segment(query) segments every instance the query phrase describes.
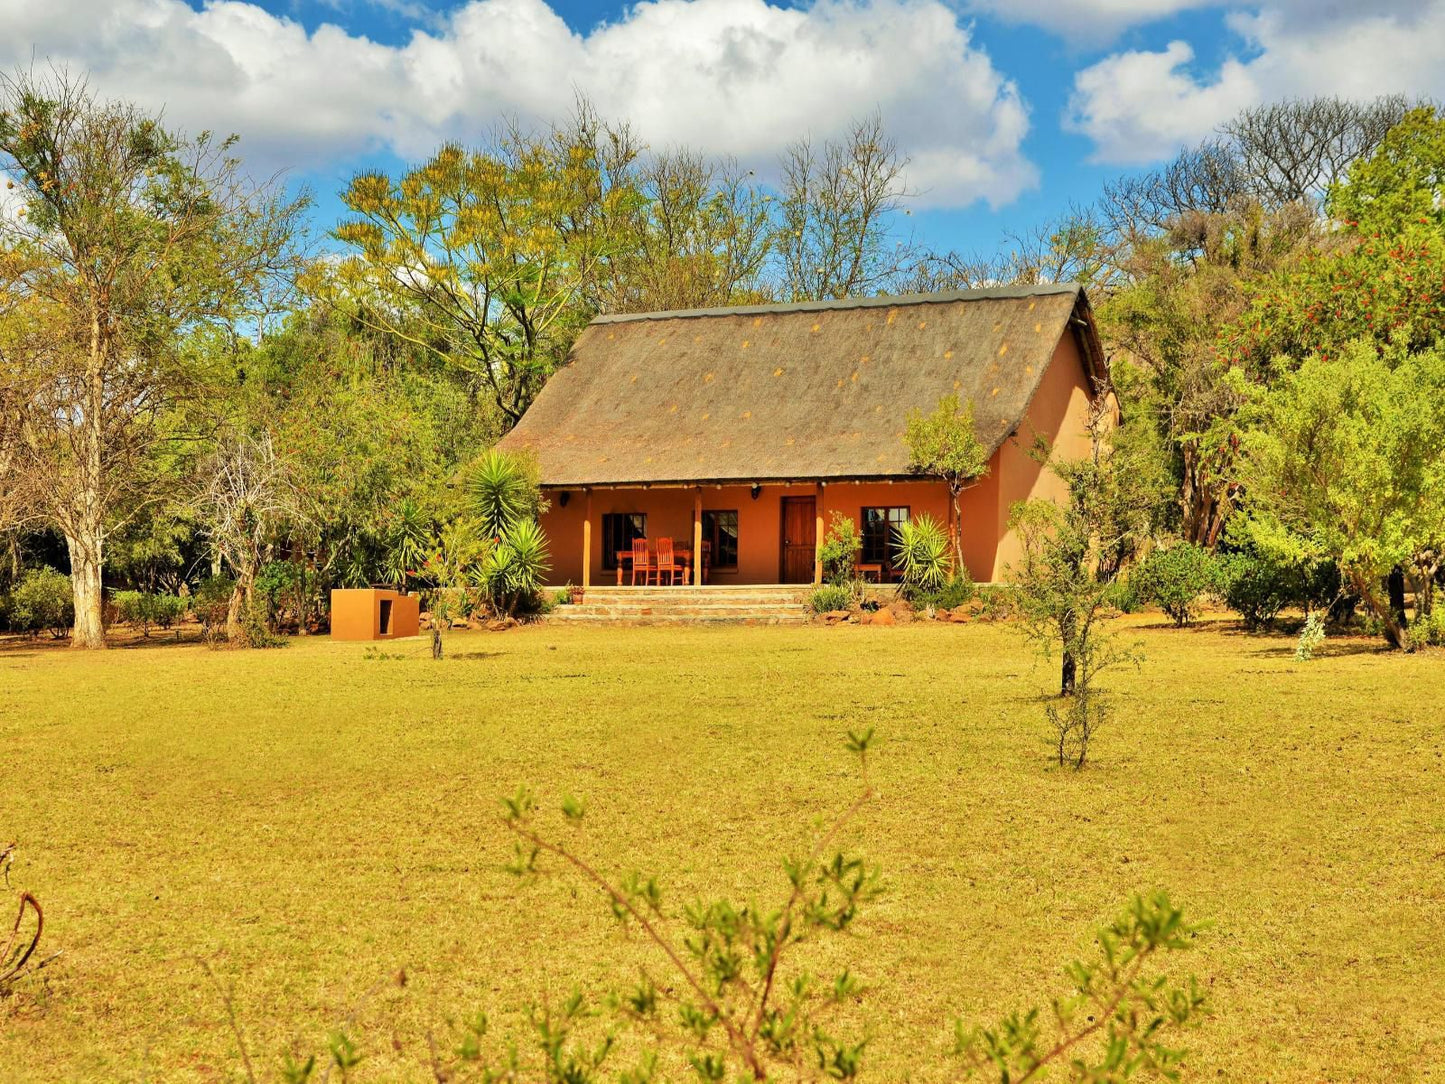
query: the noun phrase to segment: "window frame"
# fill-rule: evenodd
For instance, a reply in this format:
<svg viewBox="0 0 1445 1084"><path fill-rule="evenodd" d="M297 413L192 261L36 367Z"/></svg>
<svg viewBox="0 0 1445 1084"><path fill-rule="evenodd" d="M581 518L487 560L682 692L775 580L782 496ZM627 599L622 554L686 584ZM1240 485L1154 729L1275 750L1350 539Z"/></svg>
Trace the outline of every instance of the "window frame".
<svg viewBox="0 0 1445 1084"><path fill-rule="evenodd" d="M602 570L607 571L614 571L620 566L616 555L619 550L630 550L632 538L641 537L646 539L647 513L638 511L603 513L601 518L602 554ZM625 545L614 544L628 533L625 526L629 522L633 522L634 532ZM620 522L624 526L614 532L612 525ZM636 526L640 521L640 533L636 533Z"/></svg>
<svg viewBox="0 0 1445 1084"><path fill-rule="evenodd" d="M892 533L902 523L911 522L911 505L873 505L860 507L859 527L862 544L858 560L863 564L880 564L883 569L890 574L896 571L893 558ZM871 511L879 511L883 513L882 521L885 527L885 536L882 542L883 553L880 560L871 560L868 550L869 540L869 518L867 514ZM902 512L901 518L895 519L893 513Z"/></svg>

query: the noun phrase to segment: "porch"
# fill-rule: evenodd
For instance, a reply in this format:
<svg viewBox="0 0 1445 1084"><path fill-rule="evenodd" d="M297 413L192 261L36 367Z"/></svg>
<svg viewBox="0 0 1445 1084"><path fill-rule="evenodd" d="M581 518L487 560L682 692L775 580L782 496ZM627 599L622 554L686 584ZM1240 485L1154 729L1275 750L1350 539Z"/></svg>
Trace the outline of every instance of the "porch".
<svg viewBox="0 0 1445 1084"><path fill-rule="evenodd" d="M820 546L835 512L858 523L864 544L859 563L880 580L891 578L891 538L899 523L926 513L947 524L950 510L947 490L941 483L921 480L881 481L828 480L745 484L548 487L549 506L541 521L552 548L552 584L627 590L634 586L633 547L642 538L653 560L665 538L685 571L636 575L636 589L669 590L769 585L810 585L822 582ZM997 498L982 486L964 495L964 559L977 578L990 579L998 540Z"/></svg>

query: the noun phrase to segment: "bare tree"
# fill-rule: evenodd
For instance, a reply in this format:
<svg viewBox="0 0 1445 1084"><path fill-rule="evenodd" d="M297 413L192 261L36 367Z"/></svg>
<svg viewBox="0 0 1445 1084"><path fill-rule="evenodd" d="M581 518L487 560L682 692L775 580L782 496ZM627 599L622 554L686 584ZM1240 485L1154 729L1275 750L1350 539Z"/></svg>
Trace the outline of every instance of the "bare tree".
<svg viewBox="0 0 1445 1084"><path fill-rule="evenodd" d="M1230 142L1251 191L1265 203L1277 206L1300 201L1319 208L1331 184L1341 177L1355 160L1368 156L1416 102L1399 93L1361 102L1332 97L1287 100L1246 109L1220 129Z"/></svg>
<svg viewBox="0 0 1445 1084"><path fill-rule="evenodd" d="M257 573L266 546L273 541L283 524L301 519L301 502L283 461L277 457L269 433L255 437L238 436L223 440L201 466L201 485L196 502L206 536L237 576L227 618L227 635L234 639L240 626L242 612L252 604Z"/></svg>
<svg viewBox="0 0 1445 1084"><path fill-rule="evenodd" d="M731 160L714 162L693 151L679 148L640 160L634 179L644 200L633 235L616 264L611 296L605 297L601 307L617 312L697 308L771 300L771 292L763 278L772 232L770 201L749 179L751 175Z"/></svg>
<svg viewBox="0 0 1445 1084"><path fill-rule="evenodd" d="M24 72L0 79L0 167L24 204L17 216L0 218L0 289L19 302L34 333L12 359L12 380L28 390L13 399L20 465L44 515L67 539L75 606L74 647L103 648L102 575L106 534L155 494L159 449L175 439L174 418L179 404L200 399L205 385L195 358L182 347L187 334L204 324L232 322L256 310L253 302L293 269L291 244L305 200L281 200L272 184L255 185L242 172L230 140L182 139L132 105L96 100L84 83L61 72L40 79Z"/></svg>
<svg viewBox="0 0 1445 1084"><path fill-rule="evenodd" d="M1073 207L1060 216L1025 229L1005 231L999 251L990 255L966 255L956 252L924 254L897 279L901 292L973 289L1004 285L1035 285L1078 281L1100 291L1109 288L1120 274L1111 238L1101 217L1091 208Z"/></svg>
<svg viewBox="0 0 1445 1084"><path fill-rule="evenodd" d="M904 187L904 173L908 160L886 134L879 114L855 123L842 140L827 141L818 149L807 139L792 144L784 154L781 205L776 247L781 267L782 293L791 300L835 299L872 294L896 281L903 269L916 263L916 256L905 242L889 245L891 219L910 195Z"/></svg>

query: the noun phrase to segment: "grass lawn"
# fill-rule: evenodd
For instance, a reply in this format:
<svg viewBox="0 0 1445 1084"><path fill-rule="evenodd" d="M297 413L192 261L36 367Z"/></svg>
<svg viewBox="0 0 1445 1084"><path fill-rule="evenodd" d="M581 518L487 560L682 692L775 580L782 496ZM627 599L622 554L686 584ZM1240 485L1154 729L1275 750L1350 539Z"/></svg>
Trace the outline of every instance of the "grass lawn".
<svg viewBox="0 0 1445 1084"><path fill-rule="evenodd" d="M214 652L192 645L127 648L93 656L21 645L0 652L0 842L20 841L11 887L33 890L47 907L46 948L65 956L0 1007L0 1078L7 1080L240 1080L241 1064L221 1000L194 960L205 956L228 987L259 1074L269 1080L293 1042L315 1049L350 1014L365 1057L356 1080L427 1080L425 1034L481 1007L505 1024L526 1001L632 977L653 955L618 931L599 896L559 869L528 883L504 873L512 842L498 821L498 796L526 783L552 802L571 791L589 802L577 847L610 872L657 871L672 904L714 892L763 901L782 897L779 861L857 793L856 770L840 739L847 727L877 727L873 777L881 795L848 833L883 869L890 891L865 912L854 938L822 943L823 965L851 964L868 988L850 1023L871 1022L868 1079L938 1079L956 1014L982 1020L1061 990L1063 963L1092 953L1091 932L1137 891L1163 887L1210 930L1184 962L1208 984L1216 1013L1193 1037L1189 1079L1293 1082L1445 1079L1445 659L1381 654L1367 641L1331 643L1324 658L1296 665L1289 639L1246 637L1222 622L1183 632L1134 618L1148 661L1106 679L1121 696L1091 767L1078 774L1050 767L1038 694L1054 676L1002 625L600 630L548 625L505 634L454 633L445 662L433 663L421 639L385 647L402 659L366 659L366 646L304 639L279 652ZM405 968L405 989L384 981Z"/></svg>

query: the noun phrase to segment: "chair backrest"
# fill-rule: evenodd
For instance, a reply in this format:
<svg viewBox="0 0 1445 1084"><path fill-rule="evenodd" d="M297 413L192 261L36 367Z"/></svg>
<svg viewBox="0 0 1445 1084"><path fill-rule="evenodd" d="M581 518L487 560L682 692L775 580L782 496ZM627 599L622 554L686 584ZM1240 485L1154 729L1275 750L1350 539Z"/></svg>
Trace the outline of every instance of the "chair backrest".
<svg viewBox="0 0 1445 1084"><path fill-rule="evenodd" d="M672 537L660 537L657 541L657 559L659 568L674 565L674 549Z"/></svg>
<svg viewBox="0 0 1445 1084"><path fill-rule="evenodd" d="M648 549L648 543L646 537L635 537L632 542L633 564L635 568L641 568L647 566L649 562Z"/></svg>

